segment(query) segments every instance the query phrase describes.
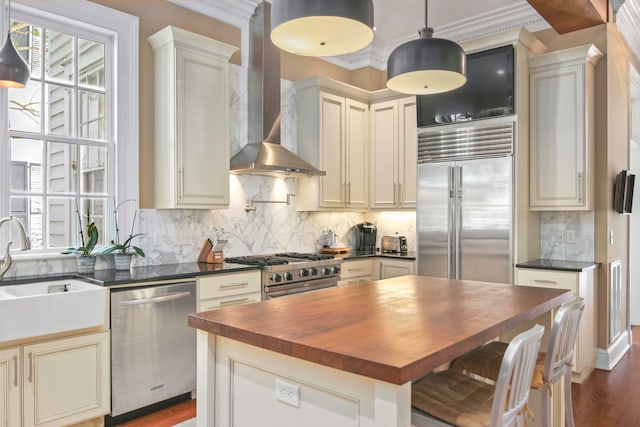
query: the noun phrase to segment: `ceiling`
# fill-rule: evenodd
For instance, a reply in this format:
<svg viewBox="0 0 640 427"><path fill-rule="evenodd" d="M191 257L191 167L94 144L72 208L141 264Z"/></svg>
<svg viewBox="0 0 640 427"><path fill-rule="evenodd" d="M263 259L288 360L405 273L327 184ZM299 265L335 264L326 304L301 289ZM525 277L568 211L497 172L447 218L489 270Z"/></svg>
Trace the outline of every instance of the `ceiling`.
<svg viewBox="0 0 640 427"><path fill-rule="evenodd" d="M436 37L446 38L461 42L471 40L505 30L524 26L531 31L536 31L550 27L546 21L524 0L430 0L428 14L429 26L434 28ZM400 44L418 37L418 30L424 27L425 15L425 0L373 0L376 31L375 41L370 47L354 54L340 57L326 58L329 62L354 70L368 65L381 70L386 68L386 59L393 49ZM169 0L171 2L241 28L248 26L249 19L259 0Z"/></svg>

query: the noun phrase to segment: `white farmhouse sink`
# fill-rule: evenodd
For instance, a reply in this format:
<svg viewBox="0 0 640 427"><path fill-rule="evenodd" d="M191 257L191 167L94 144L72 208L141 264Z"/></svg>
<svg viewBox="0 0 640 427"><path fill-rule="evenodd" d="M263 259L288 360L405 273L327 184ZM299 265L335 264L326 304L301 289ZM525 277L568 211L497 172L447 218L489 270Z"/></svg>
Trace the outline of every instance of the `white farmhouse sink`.
<svg viewBox="0 0 640 427"><path fill-rule="evenodd" d="M67 331L102 325L106 322L107 300L107 289L101 285L97 285L74 279L68 279L24 284L0 287L0 342Z"/></svg>

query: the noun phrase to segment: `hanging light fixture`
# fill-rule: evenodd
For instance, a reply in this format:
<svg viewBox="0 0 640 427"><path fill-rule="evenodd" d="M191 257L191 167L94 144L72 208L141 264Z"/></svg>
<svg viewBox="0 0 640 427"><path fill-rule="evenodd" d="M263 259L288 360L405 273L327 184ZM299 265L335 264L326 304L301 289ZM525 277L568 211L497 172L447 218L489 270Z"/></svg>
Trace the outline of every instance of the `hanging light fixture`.
<svg viewBox="0 0 640 427"><path fill-rule="evenodd" d="M295 54L309 56L333 56L351 53L367 47L374 39L373 23L374 19L374 13L373 0L272 0L271 21L272 25L271 36L273 43L281 49Z"/></svg>
<svg viewBox="0 0 640 427"><path fill-rule="evenodd" d="M411 94L422 95L440 93L450 91L464 85L466 81L466 56L464 51L457 43L445 39L433 38L433 28L428 27L428 0L425 0L425 27L419 31L420 39L404 43L393 50L388 59L387 70L387 87L397 92Z"/></svg>
<svg viewBox="0 0 640 427"><path fill-rule="evenodd" d="M7 38L4 45L0 51L0 87L9 88L24 88L29 79L30 75L30 71L28 66L24 60L19 54L15 48L10 36L10 2L9 0L8 12L9 20L8 18L9 28Z"/></svg>

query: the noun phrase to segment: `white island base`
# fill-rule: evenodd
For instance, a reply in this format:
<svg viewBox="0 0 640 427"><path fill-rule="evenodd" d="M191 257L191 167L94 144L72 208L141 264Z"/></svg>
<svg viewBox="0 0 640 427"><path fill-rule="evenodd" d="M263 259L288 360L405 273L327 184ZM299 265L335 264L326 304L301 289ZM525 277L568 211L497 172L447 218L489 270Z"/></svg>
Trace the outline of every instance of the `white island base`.
<svg viewBox="0 0 640 427"><path fill-rule="evenodd" d="M198 372L197 427L373 427L410 427L411 383L396 385L309 362L197 330Z"/></svg>

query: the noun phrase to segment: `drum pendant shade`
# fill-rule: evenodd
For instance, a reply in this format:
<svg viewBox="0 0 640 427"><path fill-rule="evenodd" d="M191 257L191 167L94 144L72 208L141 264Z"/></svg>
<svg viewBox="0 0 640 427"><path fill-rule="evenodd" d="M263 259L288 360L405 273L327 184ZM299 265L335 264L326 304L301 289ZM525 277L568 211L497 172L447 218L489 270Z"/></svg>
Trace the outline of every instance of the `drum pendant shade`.
<svg viewBox="0 0 640 427"><path fill-rule="evenodd" d="M281 49L295 54L307 56L336 56L355 52L364 48L373 42L374 38L373 24L374 20L374 9L372 0L273 0L271 12L271 41Z"/></svg>
<svg viewBox="0 0 640 427"><path fill-rule="evenodd" d="M466 56L464 51L456 42L432 37L433 32L431 28L426 27L420 31L420 38L400 45L389 55L387 66L387 87L397 92L409 94L424 95L446 92L458 88L466 83ZM427 3L425 4L425 16L426 14Z"/></svg>

